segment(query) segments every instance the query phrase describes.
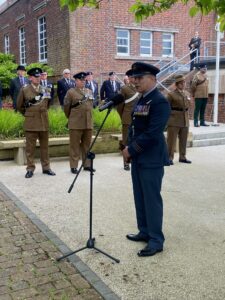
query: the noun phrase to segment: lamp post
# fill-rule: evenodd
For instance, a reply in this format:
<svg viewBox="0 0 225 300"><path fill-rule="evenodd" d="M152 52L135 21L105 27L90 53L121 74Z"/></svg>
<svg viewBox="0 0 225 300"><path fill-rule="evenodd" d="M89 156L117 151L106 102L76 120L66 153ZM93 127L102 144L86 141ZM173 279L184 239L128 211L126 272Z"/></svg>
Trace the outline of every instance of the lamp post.
<svg viewBox="0 0 225 300"><path fill-rule="evenodd" d="M220 24L218 23L216 23L215 29L217 33L216 53L216 68L215 85L214 102L214 109L213 120L213 124L211 125L218 126L219 126L218 121L218 99L219 89L220 65L219 67L220 61Z"/></svg>

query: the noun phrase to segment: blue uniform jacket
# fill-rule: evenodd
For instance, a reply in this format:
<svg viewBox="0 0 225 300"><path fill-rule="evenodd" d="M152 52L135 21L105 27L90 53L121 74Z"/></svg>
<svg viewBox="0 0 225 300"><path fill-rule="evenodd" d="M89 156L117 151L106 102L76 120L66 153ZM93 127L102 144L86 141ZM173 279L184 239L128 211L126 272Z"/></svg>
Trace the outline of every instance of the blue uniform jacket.
<svg viewBox="0 0 225 300"><path fill-rule="evenodd" d="M170 106L166 98L161 94L157 88L156 88L143 98L142 96L134 108L132 115L132 122L129 129L128 150L133 160L144 167L149 168L153 168L162 167L169 164L169 160L167 148L164 135L164 130L170 115Z"/></svg>

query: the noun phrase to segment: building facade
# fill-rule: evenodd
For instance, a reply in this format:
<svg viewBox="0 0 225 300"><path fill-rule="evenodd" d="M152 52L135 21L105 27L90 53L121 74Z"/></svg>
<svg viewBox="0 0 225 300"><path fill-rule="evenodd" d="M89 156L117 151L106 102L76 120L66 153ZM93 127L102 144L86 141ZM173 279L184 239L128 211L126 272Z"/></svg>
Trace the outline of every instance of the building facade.
<svg viewBox="0 0 225 300"><path fill-rule="evenodd" d="M133 14L129 13L129 8L135 0L120 0L102 1L100 10L85 7L71 13L65 8L61 9L58 0L9 0L0 6L0 52L15 54L16 63L24 65L40 61L54 68L55 76L60 76L63 69L70 68L73 73L82 70L92 70L97 77L112 70L121 73L125 72L134 61L140 60L155 63L161 60L168 61L174 58L178 59L189 54L188 44L195 31L199 31L202 41L215 40L215 15L211 14L208 16L191 18L188 12L190 7L178 4L168 11L149 18L140 24L136 23Z"/></svg>

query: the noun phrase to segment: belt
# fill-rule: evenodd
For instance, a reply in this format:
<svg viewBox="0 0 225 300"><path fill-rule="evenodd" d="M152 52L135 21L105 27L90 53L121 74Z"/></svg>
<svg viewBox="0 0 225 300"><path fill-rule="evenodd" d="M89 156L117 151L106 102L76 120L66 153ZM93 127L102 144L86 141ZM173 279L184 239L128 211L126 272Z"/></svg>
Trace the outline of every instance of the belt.
<svg viewBox="0 0 225 300"><path fill-rule="evenodd" d="M183 109L184 108L179 108L173 107L175 108L171 108L171 110L178 111L187 111L188 109L189 108Z"/></svg>
<svg viewBox="0 0 225 300"><path fill-rule="evenodd" d="M71 108L74 108L80 105L82 102L78 101L80 102L74 103L76 104L71 105Z"/></svg>

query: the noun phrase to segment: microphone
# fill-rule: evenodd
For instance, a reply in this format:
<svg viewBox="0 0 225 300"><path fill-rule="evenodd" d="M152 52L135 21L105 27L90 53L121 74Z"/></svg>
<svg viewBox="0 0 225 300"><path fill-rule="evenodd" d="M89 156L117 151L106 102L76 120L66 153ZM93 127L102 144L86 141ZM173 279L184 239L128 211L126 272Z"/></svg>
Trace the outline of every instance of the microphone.
<svg viewBox="0 0 225 300"><path fill-rule="evenodd" d="M116 106L125 101L125 99L123 95L121 94L117 94L117 95L111 98L110 101L109 101L103 105L99 107L99 110L100 112L106 109Z"/></svg>

